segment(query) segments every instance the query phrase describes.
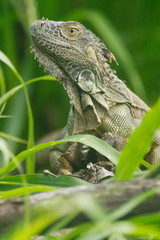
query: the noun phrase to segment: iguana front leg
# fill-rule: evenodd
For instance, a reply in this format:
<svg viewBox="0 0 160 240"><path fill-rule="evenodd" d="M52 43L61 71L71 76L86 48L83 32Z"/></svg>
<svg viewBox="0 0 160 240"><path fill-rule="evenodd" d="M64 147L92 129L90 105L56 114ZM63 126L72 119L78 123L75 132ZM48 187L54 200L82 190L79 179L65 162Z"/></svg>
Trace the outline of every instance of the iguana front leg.
<svg viewBox="0 0 160 240"><path fill-rule="evenodd" d="M65 174L70 174L72 171L72 167L67 160L65 156L65 152L66 153L68 148L70 147L71 143L62 143L64 144L56 145L54 146L49 149L49 158L51 166L52 169L54 174L56 174L61 173L67 175ZM57 141L62 139L68 136L68 126L64 127L58 136L55 140ZM63 170L64 169L66 170Z"/></svg>
<svg viewBox="0 0 160 240"><path fill-rule="evenodd" d="M54 147L50 149L50 153L49 154L51 166L55 174L70 175L72 175L74 172L86 167L90 148L85 145L78 143L69 143L64 144L60 144L62 145L58 146L55 148Z"/></svg>
<svg viewBox="0 0 160 240"><path fill-rule="evenodd" d="M73 174L75 170L78 170L86 166L86 161L87 163L88 156L90 149L89 147L83 144L77 143L73 143L67 142L69 143L65 143L51 147L49 152L49 156L50 162L52 169L55 174L69 175ZM73 135L73 128L75 117L74 111L73 110L71 106L70 113L68 119L67 126L62 130L60 134L57 138L56 140L59 140L64 138L70 135Z"/></svg>
<svg viewBox="0 0 160 240"><path fill-rule="evenodd" d="M53 171L54 174L56 174L69 175L73 173L73 168L66 157L64 152L60 151L61 150L57 150L51 149L53 150L50 150L49 156L51 167Z"/></svg>

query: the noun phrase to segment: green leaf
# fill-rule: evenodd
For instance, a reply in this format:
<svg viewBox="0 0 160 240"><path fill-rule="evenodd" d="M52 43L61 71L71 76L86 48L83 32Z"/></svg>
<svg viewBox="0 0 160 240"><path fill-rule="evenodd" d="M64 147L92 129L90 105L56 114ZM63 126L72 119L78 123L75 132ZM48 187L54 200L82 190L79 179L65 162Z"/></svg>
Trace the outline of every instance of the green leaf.
<svg viewBox="0 0 160 240"><path fill-rule="evenodd" d="M88 145L88 146L93 148L100 153L105 156L109 159L115 164L117 163L119 155L119 152L117 151L108 144L102 140L94 136L90 135L73 135L75 136L70 136L63 139L59 141L54 141L42 144L37 145L27 150L23 151L16 156L13 160L9 162L9 164L5 166L6 167L0 169L0 177L1 177L5 174L13 170L26 158L30 155L46 148L59 144L67 142L80 142L80 143Z"/></svg>
<svg viewBox="0 0 160 240"><path fill-rule="evenodd" d="M25 97L27 106L28 122L28 148L32 147L34 144L34 122L33 118L32 111L28 94L26 87L27 86L23 86L24 92ZM6 55L1 51L0 52L0 60L6 64L13 72L18 80L21 84L24 84L24 82L22 78L12 63ZM35 161L34 160L34 156L32 155L30 155L27 160L27 172L34 172L34 165Z"/></svg>
<svg viewBox="0 0 160 240"><path fill-rule="evenodd" d="M151 213L138 216L132 217L130 220L130 221L136 223L137 225L137 223L141 225L142 224L150 224L148 225L153 224L158 224L160 227L160 212L155 212L157 213Z"/></svg>
<svg viewBox="0 0 160 240"><path fill-rule="evenodd" d="M5 80L1 66L0 64L0 95L4 94L6 90L6 87Z"/></svg>
<svg viewBox="0 0 160 240"><path fill-rule="evenodd" d="M19 91L17 90L21 90L19 89L23 88L24 85L23 84L18 86L17 86L13 88L0 97L0 105L2 105L4 103L17 92Z"/></svg>
<svg viewBox="0 0 160 240"><path fill-rule="evenodd" d="M153 136L155 132L160 126L160 116L159 112L160 106L160 100L159 100L152 109L147 113L142 122L140 126L134 132L129 139L127 146L121 153L119 161L117 166L116 173L116 177L115 175L116 180L126 180L131 179L134 172L137 168L141 162L141 159L144 157L148 150L152 142Z"/></svg>
<svg viewBox="0 0 160 240"><path fill-rule="evenodd" d="M41 186L51 187L58 188L62 188L75 186L80 185L86 185L90 184L80 179L74 177L64 176L58 175L60 176L54 177L49 175L43 174L23 174L25 175L20 175L10 176L3 178L0 179L0 187L1 191L6 191L24 186L24 185ZM25 184L23 180L23 179L25 176Z"/></svg>
<svg viewBox="0 0 160 240"><path fill-rule="evenodd" d="M1 115L0 118L11 118L13 116L7 115Z"/></svg>
<svg viewBox="0 0 160 240"><path fill-rule="evenodd" d="M146 179L156 178L160 178L160 162L159 164L155 166L149 171L147 171L144 175L143 173L143 178Z"/></svg>
<svg viewBox="0 0 160 240"><path fill-rule="evenodd" d="M135 197L128 202L124 204L117 209L113 212L112 212L110 217L114 220L116 220L120 218L122 218L128 214L135 208L140 204L141 204L149 198L153 197L156 194L160 192L160 187L155 187Z"/></svg>
<svg viewBox="0 0 160 240"><path fill-rule="evenodd" d="M20 143L27 144L27 141L23 139L18 138L3 132L0 132L0 137L6 138Z"/></svg>
<svg viewBox="0 0 160 240"><path fill-rule="evenodd" d="M28 94L26 86L29 83L24 83L23 79L22 78L14 66L6 55L1 51L0 52L0 60L6 64L13 72L21 84L21 86L17 86L16 88L12 89L7 93L3 95L0 99L0 104L1 104L5 101L21 88L25 89L24 90L25 97L27 106L28 120L28 143L27 147L30 148L34 145L34 123L33 118L32 111ZM35 163L34 159L34 155L28 155L26 167L27 168L27 172L30 173L34 172L34 165ZM33 80L29 81L31 82L32 81L33 83ZM36 81L35 79L34 81Z"/></svg>
<svg viewBox="0 0 160 240"><path fill-rule="evenodd" d="M42 191L49 191L54 190L53 187L32 186L28 186L24 187L21 187L17 189L12 190L4 192L0 192L0 200L9 198L13 197L12 198L23 196L27 194L29 194Z"/></svg>
<svg viewBox="0 0 160 240"><path fill-rule="evenodd" d="M20 75L14 66L5 54L1 51L0 52L0 60L8 66L13 72L17 78L22 84L23 82L23 81Z"/></svg>
<svg viewBox="0 0 160 240"><path fill-rule="evenodd" d="M48 80L47 81L57 80L56 79L55 77L51 77L47 75L45 76L44 76L37 78L31 79L28 81L13 88L0 97L0 105L2 105L4 103L11 97L21 89L23 88L23 87L35 82L42 81L42 80L44 81Z"/></svg>

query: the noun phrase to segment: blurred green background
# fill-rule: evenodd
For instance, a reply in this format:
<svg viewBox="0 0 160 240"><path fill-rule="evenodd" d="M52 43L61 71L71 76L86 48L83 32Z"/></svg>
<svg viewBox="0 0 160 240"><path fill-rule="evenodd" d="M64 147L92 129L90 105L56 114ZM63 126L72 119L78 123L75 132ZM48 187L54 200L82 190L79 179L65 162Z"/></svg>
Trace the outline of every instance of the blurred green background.
<svg viewBox="0 0 160 240"><path fill-rule="evenodd" d="M160 93L160 59L159 55L160 45L160 1L146 0L136 0L132 1L124 0L94 0L37 0L0 0L0 49L5 53L15 66L25 81L37 77L45 75L42 66L41 69L30 52L31 41L29 32L31 23L35 20L44 17L51 20L62 21L74 20L79 21L94 32L105 42L107 46L114 54L119 62L119 67L112 63L112 68L116 69L118 76L125 81L127 85L150 105L154 104ZM54 130L62 128L66 124L69 107L69 100L62 86L58 82L42 81L30 85L28 87L31 104L33 112L35 128L35 140L37 140L46 134ZM3 114L13 116L10 118L0 118L0 131L25 139L27 138L27 129L28 125L26 105L23 91L20 91L8 101L5 110ZM18 84L17 80L8 68L4 64L0 64L0 93L2 94ZM13 151L16 152L26 148L14 142L10 142Z"/></svg>

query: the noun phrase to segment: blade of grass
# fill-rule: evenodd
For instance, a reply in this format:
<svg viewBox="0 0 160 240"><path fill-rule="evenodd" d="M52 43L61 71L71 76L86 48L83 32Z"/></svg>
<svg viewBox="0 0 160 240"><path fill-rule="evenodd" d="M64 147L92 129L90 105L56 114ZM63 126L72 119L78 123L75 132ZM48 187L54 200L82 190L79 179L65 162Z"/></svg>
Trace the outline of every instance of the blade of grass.
<svg viewBox="0 0 160 240"><path fill-rule="evenodd" d="M15 228L15 230L11 229L14 231L10 234L10 239L25 240L31 239L31 238L39 233L43 232L43 230L44 230L57 220L58 217L53 214L51 210L50 212L49 210L42 214L40 214L33 219L27 224L22 224L24 225L19 226L19 228ZM2 240L7 238L5 236L4 234L4 239L2 235Z"/></svg>
<svg viewBox="0 0 160 240"><path fill-rule="evenodd" d="M27 106L28 122L28 143L27 148L31 148L34 144L34 124L32 112L29 98L27 90L25 86L23 87L26 101ZM20 83L23 84L24 82L17 70L16 70L14 66L5 54L1 51L0 52L0 60L8 66L13 72L17 78ZM34 155L30 155L27 159L27 172L30 173L34 172L35 166L35 162Z"/></svg>
<svg viewBox="0 0 160 240"><path fill-rule="evenodd" d="M24 195L38 192L43 191L50 191L52 190L53 192L54 188L53 187L39 186L27 186L25 187L21 187L17 189L7 191L3 192L0 192L0 200L10 198L14 198L24 196Z"/></svg>
<svg viewBox="0 0 160 240"><path fill-rule="evenodd" d="M18 138L11 135L7 134L3 132L0 132L0 137L6 138L20 143L27 144L27 141L23 139Z"/></svg>
<svg viewBox="0 0 160 240"><path fill-rule="evenodd" d="M6 102L1 106L0 107L0 116L2 116L2 114L5 108L6 104Z"/></svg>
<svg viewBox="0 0 160 240"><path fill-rule="evenodd" d="M160 187L156 187L154 188L153 188L143 193L138 196L135 197L128 202L124 204L113 212L112 212L110 216L114 221L120 218L122 218L128 214L136 207L140 204L147 200L149 198L150 198L155 195L155 194L160 192Z"/></svg>
<svg viewBox="0 0 160 240"><path fill-rule="evenodd" d="M16 69L7 56L1 51L0 52L0 61L1 61L7 65L13 72L20 83L23 83L23 80L20 75L17 71Z"/></svg>
<svg viewBox="0 0 160 240"><path fill-rule="evenodd" d="M54 177L49 175L41 174L25 174L21 175L10 176L0 179L0 186L1 191L6 191L10 190L27 185L37 186L42 186L58 188L62 188L75 186L82 185L89 185L89 183L80 179L72 177L66 176L60 176ZM27 182L22 181L23 177L25 177L26 181Z"/></svg>
<svg viewBox="0 0 160 240"><path fill-rule="evenodd" d="M8 165L3 168L0 169L0 177L1 177L8 172L12 171L14 169L26 158L30 155L46 148L59 144L67 142L79 142L93 148L97 151L103 155L104 155L109 159L116 165L118 160L119 154L119 152L117 151L108 144L102 140L94 136L90 135L73 135L75 136L70 136L63 139L59 141L54 141L42 144L40 144L31 148L27 150L23 151L16 156L12 161L10 161Z"/></svg>
<svg viewBox="0 0 160 240"><path fill-rule="evenodd" d="M0 118L11 118L13 116L7 115L1 115Z"/></svg>
<svg viewBox="0 0 160 240"><path fill-rule="evenodd" d="M66 209L65 200L59 201L60 200L56 201L55 199L54 205L52 201L52 203L48 203L45 207L43 203L36 207L32 210L32 216L33 216L30 222L26 224L22 221L23 219L16 224L5 232L5 234L0 236L1 239L16 239L21 240L19 239L26 240L31 239L32 237L44 232L44 230L45 230L51 226L53 226L58 223L66 217L64 216L69 216L71 213L74 217L74 215L79 213L77 209L76 209L71 205L67 204L68 207Z"/></svg>
<svg viewBox="0 0 160 240"><path fill-rule="evenodd" d="M55 77L51 77L47 75L48 76L44 76L37 78L32 79L28 81L13 88L0 97L0 107L3 104L11 97L21 89L23 88L23 87L35 82L45 80L49 81L56 80L56 78Z"/></svg>
<svg viewBox="0 0 160 240"><path fill-rule="evenodd" d="M3 95L5 93L6 89L5 81L2 69L1 64L0 66L0 95Z"/></svg>
<svg viewBox="0 0 160 240"><path fill-rule="evenodd" d="M28 0L24 2L26 11L26 18L28 22L28 29L29 29L31 24L36 20L38 19L38 10L37 3L38 5L37 1L33 0Z"/></svg>
<svg viewBox="0 0 160 240"><path fill-rule="evenodd" d="M32 0L28 0L24 1L18 0L17 1L11 0L11 3L18 18L19 18L19 22L20 22L25 32L28 34L28 30L32 22L38 19L37 14L38 7L37 9L36 5L36 1Z"/></svg>
<svg viewBox="0 0 160 240"><path fill-rule="evenodd" d="M127 146L128 147L125 147L121 153L119 161L117 166L115 179L118 180L126 180L131 179L134 172L136 170L140 163L142 158L144 157L148 150L150 146L155 132L160 126L160 116L159 112L160 106L160 99L159 99L153 108L147 113L142 122L140 126L134 132L129 139Z"/></svg>
<svg viewBox="0 0 160 240"><path fill-rule="evenodd" d="M13 154L12 153L5 142L3 138L2 141L0 138L0 149L4 157L4 161L6 158L6 161L9 161L9 159L13 158ZM30 210L28 198L28 195L25 195L24 201L25 205L25 221L27 222L29 219L30 214ZM26 175L20 175L20 179L23 184L24 184L28 183L26 181ZM20 165L18 165L18 171L22 174L24 172L22 166ZM15 161L16 163L16 160Z"/></svg>
<svg viewBox="0 0 160 240"><path fill-rule="evenodd" d="M151 170L146 172L147 173L143 175L143 178L146 179L156 178L160 176L160 162L158 165L154 166Z"/></svg>
<svg viewBox="0 0 160 240"><path fill-rule="evenodd" d="M159 222L160 218L160 212L156 212L156 213L140 215L141 216L135 216L131 218L130 217L130 221L135 223L137 224L138 222L141 226L142 222L144 224L150 224L148 225L152 224L155 224L160 225L160 220Z"/></svg>
<svg viewBox="0 0 160 240"><path fill-rule="evenodd" d="M0 138L0 154L1 152L2 159L0 159L0 168L1 168L6 165L7 165L10 159L11 155L10 150L9 150L7 142L2 138Z"/></svg>

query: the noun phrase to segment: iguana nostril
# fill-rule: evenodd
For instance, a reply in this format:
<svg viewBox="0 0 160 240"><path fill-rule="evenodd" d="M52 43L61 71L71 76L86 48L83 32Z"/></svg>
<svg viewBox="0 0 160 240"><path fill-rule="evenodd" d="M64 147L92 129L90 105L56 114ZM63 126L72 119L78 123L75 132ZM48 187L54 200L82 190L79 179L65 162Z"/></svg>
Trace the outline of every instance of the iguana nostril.
<svg viewBox="0 0 160 240"><path fill-rule="evenodd" d="M44 22L43 20L41 23L40 21L40 26L43 27L45 23Z"/></svg>

